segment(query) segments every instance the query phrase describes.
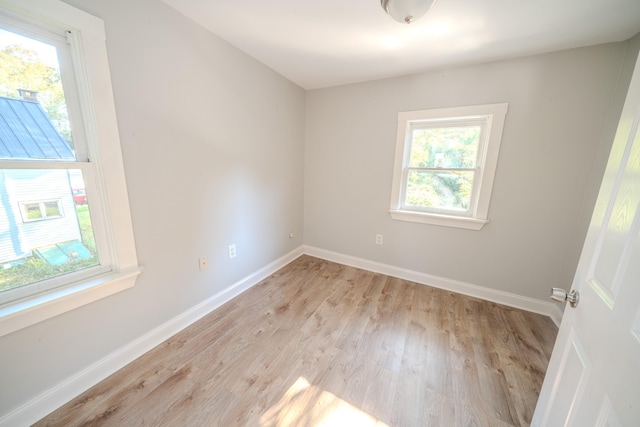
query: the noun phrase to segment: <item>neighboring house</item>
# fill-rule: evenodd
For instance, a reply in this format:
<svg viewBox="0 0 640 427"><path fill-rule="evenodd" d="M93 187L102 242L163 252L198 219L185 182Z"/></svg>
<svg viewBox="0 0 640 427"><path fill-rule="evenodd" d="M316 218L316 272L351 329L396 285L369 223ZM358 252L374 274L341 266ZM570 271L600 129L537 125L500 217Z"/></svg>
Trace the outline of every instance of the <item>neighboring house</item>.
<svg viewBox="0 0 640 427"><path fill-rule="evenodd" d="M0 169L0 252L0 265L9 266L32 255L34 249L69 241L79 241L81 238L68 170L64 169ZM75 160L74 153L52 124L47 114L39 103L31 99L17 99L0 97L0 159Z"/></svg>

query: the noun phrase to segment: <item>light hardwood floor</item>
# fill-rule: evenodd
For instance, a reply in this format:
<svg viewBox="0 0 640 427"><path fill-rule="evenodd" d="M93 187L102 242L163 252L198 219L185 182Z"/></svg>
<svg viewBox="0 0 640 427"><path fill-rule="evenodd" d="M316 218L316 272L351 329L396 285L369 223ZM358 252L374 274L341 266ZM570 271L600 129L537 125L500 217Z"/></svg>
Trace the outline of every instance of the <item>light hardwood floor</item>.
<svg viewBox="0 0 640 427"><path fill-rule="evenodd" d="M432 426L521 426L530 422L558 329L549 318L535 314L303 255L259 284L186 329L40 421L35 425L164 426Z"/></svg>

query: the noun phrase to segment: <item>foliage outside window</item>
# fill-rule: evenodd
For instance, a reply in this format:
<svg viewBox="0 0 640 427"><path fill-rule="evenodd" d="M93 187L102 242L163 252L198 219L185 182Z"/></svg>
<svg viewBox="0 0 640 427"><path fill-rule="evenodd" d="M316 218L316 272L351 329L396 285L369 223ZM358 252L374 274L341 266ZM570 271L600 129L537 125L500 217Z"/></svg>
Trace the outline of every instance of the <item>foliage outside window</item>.
<svg viewBox="0 0 640 427"><path fill-rule="evenodd" d="M36 92L38 101L43 107L56 128L68 143L72 144L71 132L60 72L56 64L50 63L43 58L42 51L33 47L38 45L33 42L27 44L21 43L19 38L5 31L0 31L0 38L3 42L0 46L0 96L14 97L20 95L20 91L27 90ZM45 44L38 47L49 50L47 58L53 58L55 47L49 47Z"/></svg>
<svg viewBox="0 0 640 427"><path fill-rule="evenodd" d="M487 105L407 112L399 113L394 178L390 213L394 219L473 229L479 229L488 222L487 216L491 190L495 171L507 104Z"/></svg>

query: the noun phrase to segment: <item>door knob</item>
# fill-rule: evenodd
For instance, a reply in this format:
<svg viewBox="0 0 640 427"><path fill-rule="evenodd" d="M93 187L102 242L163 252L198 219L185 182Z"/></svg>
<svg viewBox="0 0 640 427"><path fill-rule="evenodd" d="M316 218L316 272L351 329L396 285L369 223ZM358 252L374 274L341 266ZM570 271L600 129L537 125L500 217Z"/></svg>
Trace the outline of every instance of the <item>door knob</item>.
<svg viewBox="0 0 640 427"><path fill-rule="evenodd" d="M552 288L550 298L555 301L562 302L569 301L570 305L574 308L578 306L579 300L579 292L573 289L568 295L565 290L561 288Z"/></svg>

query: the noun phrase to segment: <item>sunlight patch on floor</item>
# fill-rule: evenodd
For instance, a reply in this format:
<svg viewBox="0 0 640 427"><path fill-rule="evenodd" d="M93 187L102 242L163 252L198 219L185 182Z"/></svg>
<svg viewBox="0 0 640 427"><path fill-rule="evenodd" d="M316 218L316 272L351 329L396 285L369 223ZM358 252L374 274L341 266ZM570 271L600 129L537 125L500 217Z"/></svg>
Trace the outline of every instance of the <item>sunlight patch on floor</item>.
<svg viewBox="0 0 640 427"><path fill-rule="evenodd" d="M297 381L290 387L277 404L270 408L261 418L262 427L271 426L285 427L292 426L318 427L325 426L337 427L346 426L367 426L388 427L386 424L331 393L311 384L303 377L299 377Z"/></svg>

